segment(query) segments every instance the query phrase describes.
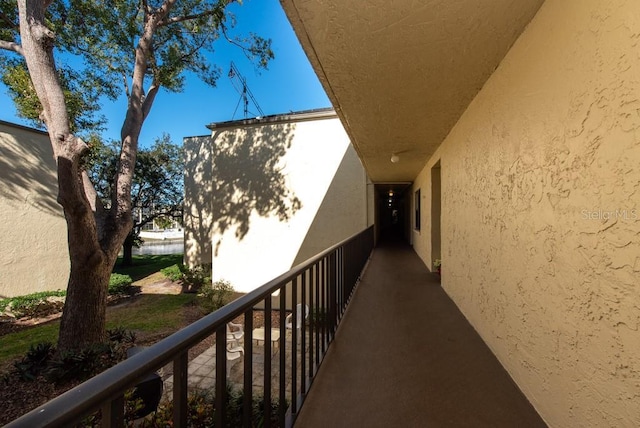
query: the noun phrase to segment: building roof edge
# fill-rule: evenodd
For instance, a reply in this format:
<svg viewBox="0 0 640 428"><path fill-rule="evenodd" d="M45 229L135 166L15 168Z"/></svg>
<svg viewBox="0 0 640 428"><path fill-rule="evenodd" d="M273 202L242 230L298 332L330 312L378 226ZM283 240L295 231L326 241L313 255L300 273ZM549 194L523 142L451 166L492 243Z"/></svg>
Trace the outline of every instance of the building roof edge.
<svg viewBox="0 0 640 428"><path fill-rule="evenodd" d="M284 122L288 123L305 121L332 118L337 118L337 114L333 108L322 108L318 109L306 110L303 111L272 115L260 117L221 122L215 122L205 126L212 131L227 128L249 126L263 124L283 123Z"/></svg>
<svg viewBox="0 0 640 428"><path fill-rule="evenodd" d="M38 133L44 135L49 135L46 131L32 127L3 120L0 119L0 125L4 125L10 127L16 128L33 132Z"/></svg>

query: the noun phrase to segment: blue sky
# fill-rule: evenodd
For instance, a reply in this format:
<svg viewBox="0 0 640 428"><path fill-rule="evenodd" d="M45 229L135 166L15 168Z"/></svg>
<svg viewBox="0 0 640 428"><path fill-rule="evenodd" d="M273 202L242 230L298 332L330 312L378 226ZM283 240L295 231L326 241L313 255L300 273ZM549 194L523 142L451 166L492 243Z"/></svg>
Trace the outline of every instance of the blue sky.
<svg viewBox="0 0 640 428"><path fill-rule="evenodd" d="M231 120L240 97L228 76L230 61L234 62L247 81L250 90L266 115L326 107L330 107L330 102L311 67L278 1L274 0L245 0L243 6L235 5L230 6L238 21L233 34L241 35L253 32L271 40L275 58L270 64L268 70L257 70L239 48L221 39L211 61L220 67L222 72L216 88L212 88L193 76L188 76L185 91L178 93L160 92L143 127L140 142L145 147L164 132L170 133L174 143L181 143L183 137L208 134L207 123ZM117 102L106 100L102 103L102 111L109 121L103 136L108 139L118 139L127 101L122 96ZM0 120L29 125L29 123L15 116L15 108L4 87L0 83ZM235 119L244 118L242 103L235 112ZM250 104L249 109L255 111Z"/></svg>

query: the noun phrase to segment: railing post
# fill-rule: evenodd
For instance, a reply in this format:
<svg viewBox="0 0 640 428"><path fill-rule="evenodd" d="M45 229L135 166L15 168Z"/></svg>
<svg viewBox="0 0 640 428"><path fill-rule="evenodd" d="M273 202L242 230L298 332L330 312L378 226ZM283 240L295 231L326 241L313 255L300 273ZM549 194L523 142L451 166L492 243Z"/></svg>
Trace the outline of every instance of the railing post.
<svg viewBox="0 0 640 428"><path fill-rule="evenodd" d="M291 413L294 414L297 412L297 375L298 341L297 343L298 335L298 331L302 331L304 335L303 326L298 325L298 290L297 290L299 282L297 277L292 280L292 292L291 296L292 316L292 326L291 330L292 334L291 349ZM305 317L304 316L304 302L300 308L302 316L300 317L300 321L304 324Z"/></svg>
<svg viewBox="0 0 640 428"><path fill-rule="evenodd" d="M263 363L264 370L263 385L264 407L264 428L271 428L272 407L271 395L271 370L272 366L271 361L271 328L272 322L271 318L272 304L272 296L270 293L265 299L264 327L265 331L264 336L264 359Z"/></svg>
<svg viewBox="0 0 640 428"><path fill-rule="evenodd" d="M188 352L183 352L174 360L173 367L173 402L174 406L173 411L173 418L174 426L179 427L186 427L188 412L187 394L188 366Z"/></svg>
<svg viewBox="0 0 640 428"><path fill-rule="evenodd" d="M243 415L243 427L252 427L252 415L253 393L253 339L252 335L253 329L253 308L251 308L244 313L245 327L245 331L247 335L244 342L244 373Z"/></svg>
<svg viewBox="0 0 640 428"><path fill-rule="evenodd" d="M281 428L285 426L286 406L286 327L285 323L286 319L286 309L287 303L286 301L287 289L286 285L281 289L280 296L280 315L279 324L280 328L279 349L279 392L278 399L279 419ZM291 318L295 318L295 315Z"/></svg>
<svg viewBox="0 0 640 428"><path fill-rule="evenodd" d="M227 363L226 348L226 325L221 325L216 331L216 363L215 368L216 372L215 387L215 399L214 420L215 426L224 427L226 417L227 385L227 378L226 367Z"/></svg>
<svg viewBox="0 0 640 428"><path fill-rule="evenodd" d="M329 310L329 318L330 322L329 326L329 343L333 340L336 331L337 315L337 274L336 263L337 251L335 251L329 256L328 271L328 288L329 294L328 298Z"/></svg>
<svg viewBox="0 0 640 428"><path fill-rule="evenodd" d="M101 426L104 428L120 428L124 427L124 398L121 394L121 396L117 397L104 405L102 409L102 415Z"/></svg>
<svg viewBox="0 0 640 428"><path fill-rule="evenodd" d="M307 336L306 321L301 328L301 342L300 346L301 350L300 357L300 393L304 395L307 393L306 387L306 346L307 342L306 340ZM301 300L305 307L309 307L307 300L307 276L308 272L305 272L302 277L301 292ZM298 412L299 408L296 408L296 413Z"/></svg>

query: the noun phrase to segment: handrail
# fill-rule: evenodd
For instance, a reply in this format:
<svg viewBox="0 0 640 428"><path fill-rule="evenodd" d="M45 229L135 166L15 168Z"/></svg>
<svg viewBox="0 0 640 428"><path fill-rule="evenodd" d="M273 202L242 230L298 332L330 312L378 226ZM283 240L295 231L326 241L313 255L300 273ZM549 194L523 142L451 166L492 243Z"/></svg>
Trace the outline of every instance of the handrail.
<svg viewBox="0 0 640 428"><path fill-rule="evenodd" d="M359 276L373 247L373 228L371 227L331 247L249 293L171 335L139 353L81 384L8 424L6 427L53 427L66 426L77 422L98 409L103 408L103 422L122 427L123 399L124 391L133 387L146 376L173 361L174 365L174 376L181 377L174 387L174 426L183 426L186 421L186 401L187 363L185 355L188 350L212 334L216 334L216 354L226 353L225 327L227 323L244 314L247 325L252 326L252 312L256 306L264 302L266 310L270 310L272 294L280 290L281 335L279 340L281 381L280 398L284 397L283 373L289 368L294 380L293 393L291 399L296 405L288 411L288 424L293 422L305 395L351 296ZM321 326L309 327L309 339L304 334L299 339L295 333L292 339L292 349L297 349L297 339L304 345L308 339L309 351L302 349L300 356L301 369L298 368L298 355L295 351L291 367L285 367L284 351L286 346L283 317L287 304L286 297L288 285L291 289L292 301L289 306L293 309L299 300L328 315ZM224 373L226 359L218 357L215 371L219 375ZM265 343L265 362L267 352L271 353L270 344L271 329L264 325L267 336ZM247 331L248 335L245 346L246 355L252 355L252 340L251 331ZM224 393L224 384L218 380L223 376L216 376L216 394ZM295 381L300 373L302 398L297 397ZM270 402L271 378L267 390L265 401ZM251 357L245 367L250 373L243 375L251 377ZM252 395L250 391L245 391L245 399L250 400ZM281 409L280 422L285 421L285 412ZM356 278L346 278L352 275L345 271L357 272ZM270 313L265 321L271 325ZM245 417L245 426L249 426L249 419ZM217 415L221 423L224 415ZM300 300L297 289L301 290Z"/></svg>

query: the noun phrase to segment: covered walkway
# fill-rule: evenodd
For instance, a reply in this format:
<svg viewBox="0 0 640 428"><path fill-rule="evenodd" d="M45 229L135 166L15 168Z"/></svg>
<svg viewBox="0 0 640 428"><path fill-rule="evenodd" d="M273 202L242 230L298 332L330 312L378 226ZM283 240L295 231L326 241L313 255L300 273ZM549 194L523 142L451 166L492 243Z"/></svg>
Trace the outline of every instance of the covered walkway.
<svg viewBox="0 0 640 428"><path fill-rule="evenodd" d="M395 244L377 247L361 282L297 419L296 426L303 427L538 427L546 426L542 420L482 340L442 289L436 276L430 273L410 247Z"/></svg>

